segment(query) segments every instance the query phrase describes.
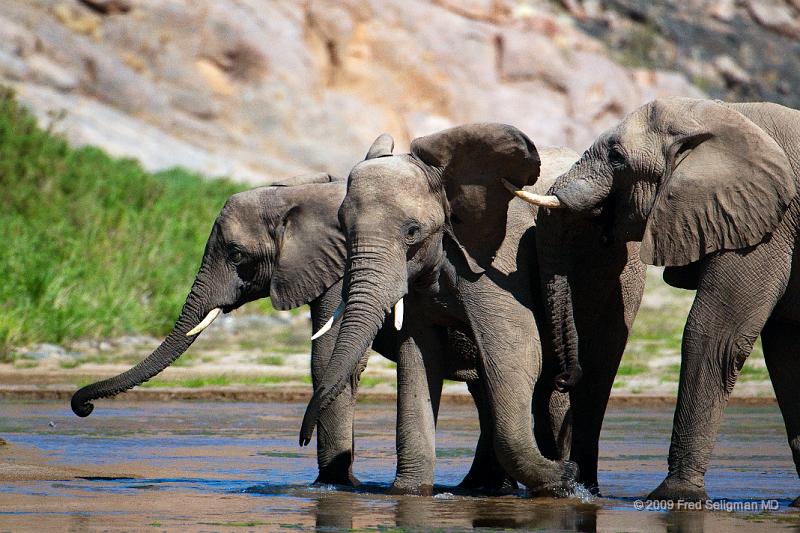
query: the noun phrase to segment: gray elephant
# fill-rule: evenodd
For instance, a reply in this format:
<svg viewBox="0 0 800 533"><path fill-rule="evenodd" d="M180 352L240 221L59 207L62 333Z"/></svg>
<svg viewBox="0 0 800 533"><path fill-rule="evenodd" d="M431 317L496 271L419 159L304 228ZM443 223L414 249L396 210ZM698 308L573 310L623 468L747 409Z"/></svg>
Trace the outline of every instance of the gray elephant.
<svg viewBox="0 0 800 533"><path fill-rule="evenodd" d="M311 367L313 383L318 385L333 348L338 326L330 318L340 306L345 255L344 237L338 223L337 212L345 192L346 182L322 173L297 177L237 194L229 199L213 226L197 276L173 330L150 356L123 374L82 388L73 395L72 408L78 416L88 416L93 410L92 400L112 396L141 384L162 371L186 351L202 331L222 312L229 312L250 301L269 296L276 309L289 309L310 303L312 325L317 334L312 342ZM338 398L320 421L317 442L319 474L316 482L349 485L359 484L352 473L354 394L349 390ZM475 350L473 341L455 330L448 333L447 377L466 382L476 401L483 429L490 426L475 370ZM461 486L470 489L500 490L517 486L498 466L491 448L491 437L483 435L479 441L474 462ZM388 324L375 338L371 347L388 358L396 361L396 331ZM415 450L409 449L402 452L413 456Z"/></svg>
<svg viewBox="0 0 800 533"><path fill-rule="evenodd" d="M623 122L601 135L580 160L555 182L548 196L527 195L531 202L551 207L544 217L563 227L582 216L600 229L572 239L592 248L605 236L609 261L625 262L626 242L641 243L639 254L644 263L665 266L664 281L674 286L698 291L684 330L680 379L666 479L649 496L653 499L706 499L704 478L725 404L757 337L761 334L767 366L784 420L795 464L800 474L800 395L796 392L800 371L800 269L798 241L800 202L796 195L800 168L800 112L771 103L729 104L717 101L678 98L653 101L632 113ZM613 365L604 366L604 375L583 368L584 379L575 385L585 360L579 322L569 311L579 297L571 270L556 268L546 285L549 317L562 361L569 370L563 384L574 387L572 398L583 388L605 386ZM624 319L617 313L606 316L616 323ZM551 259L557 265L567 264L567 257Z"/></svg>
<svg viewBox="0 0 800 533"><path fill-rule="evenodd" d="M345 271L344 310L336 344L325 374L306 411L300 435L301 444L308 443L317 424L351 381L357 380L365 364L362 355L388 316L400 327L398 358L398 471L392 487L393 492L425 494L431 491L435 459L435 424L439 403L447 328L456 330L475 340L478 350L478 369L491 416L494 451L504 470L535 493L558 492L578 476L574 462L547 459L559 456L558 434L564 435L564 401L552 392L556 368L541 356L534 310L538 305L534 221L535 211L522 202L509 203L514 196L502 184L501 177L520 187L533 184L540 173L540 158L531 140L514 127L498 124L471 124L413 140L410 154L392 155L393 141L387 134L376 139L363 162L353 168L339 215L347 240L348 257ZM418 450L413 462L403 461L405 448ZM576 159L572 156L559 159L563 170ZM536 410L534 432L532 426L532 404Z"/></svg>

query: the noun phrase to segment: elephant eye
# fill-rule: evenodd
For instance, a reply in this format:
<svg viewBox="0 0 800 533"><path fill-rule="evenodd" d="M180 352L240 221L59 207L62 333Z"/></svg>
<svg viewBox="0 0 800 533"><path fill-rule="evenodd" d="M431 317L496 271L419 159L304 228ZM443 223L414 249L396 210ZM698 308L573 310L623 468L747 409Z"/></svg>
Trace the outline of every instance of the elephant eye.
<svg viewBox="0 0 800 533"><path fill-rule="evenodd" d="M230 262L236 265L238 265L243 262L244 258L244 254L241 253L243 252L238 251L234 251L229 254L229 258Z"/></svg>
<svg viewBox="0 0 800 533"><path fill-rule="evenodd" d="M419 224L415 222L412 222L406 227L405 232L405 236L406 240L409 244L413 244L418 239L421 232L421 228Z"/></svg>
<svg viewBox="0 0 800 533"><path fill-rule="evenodd" d="M612 166L616 168L621 168L626 166L627 161L624 155L618 146L612 146L609 150L609 160Z"/></svg>

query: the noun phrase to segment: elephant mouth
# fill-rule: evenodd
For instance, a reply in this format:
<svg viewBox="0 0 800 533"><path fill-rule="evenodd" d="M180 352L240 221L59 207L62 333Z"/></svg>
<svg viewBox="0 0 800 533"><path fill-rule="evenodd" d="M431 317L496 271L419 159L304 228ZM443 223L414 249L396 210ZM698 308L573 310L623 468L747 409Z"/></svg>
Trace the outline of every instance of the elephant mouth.
<svg viewBox="0 0 800 533"><path fill-rule="evenodd" d="M320 329L313 333L311 339L312 341L326 334L332 327L334 323L342 317L347 302L341 302L333 314L328 320ZM393 318L393 323L394 327L398 332L402 329L404 318L404 295L396 303L392 308L391 312L387 313L384 319L384 321L388 318Z"/></svg>

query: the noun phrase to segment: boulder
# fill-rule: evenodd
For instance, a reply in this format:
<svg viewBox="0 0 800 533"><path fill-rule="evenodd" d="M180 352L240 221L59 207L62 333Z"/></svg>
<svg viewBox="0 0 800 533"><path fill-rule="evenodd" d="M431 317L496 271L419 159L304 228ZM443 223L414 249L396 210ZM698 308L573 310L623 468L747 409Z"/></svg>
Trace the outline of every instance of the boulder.
<svg viewBox="0 0 800 533"><path fill-rule="evenodd" d="M754 20L763 26L778 33L796 40L800 39L800 19L797 6L791 7L786 3L780 0L748 0L747 7Z"/></svg>

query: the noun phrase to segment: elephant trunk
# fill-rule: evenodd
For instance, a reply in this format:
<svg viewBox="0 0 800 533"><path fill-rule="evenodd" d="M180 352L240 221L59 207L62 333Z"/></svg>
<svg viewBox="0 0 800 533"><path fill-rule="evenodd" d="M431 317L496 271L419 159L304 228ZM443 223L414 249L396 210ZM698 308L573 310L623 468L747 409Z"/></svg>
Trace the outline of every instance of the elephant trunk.
<svg viewBox="0 0 800 533"><path fill-rule="evenodd" d="M197 334L187 335L202 322L208 325L214 309L207 308L209 299L203 295L208 292L205 285L198 276L171 331L162 343L146 358L130 369L114 377L88 385L78 390L72 397L71 406L74 413L82 418L88 416L93 410L92 400L114 396L142 384L161 372L182 355L197 338Z"/></svg>
<svg viewBox="0 0 800 533"><path fill-rule="evenodd" d="M556 212L540 211L537 222L537 252L542 283L543 298L545 298L546 326L553 354L560 365L561 371L556 378L556 389L562 392L567 391L578 382L582 373L578 353L579 341L574 312L574 305L571 285L569 280L571 260L567 255L571 251L569 231L574 221L562 211Z"/></svg>
<svg viewBox="0 0 800 533"><path fill-rule="evenodd" d="M303 421L300 436L300 445L306 445L310 441L313 430L322 412L343 390L349 381L355 382L367 362L361 360L381 327L387 314L404 295L406 286L405 257L401 258L392 265L386 258L395 255L388 246L381 245L357 246L349 262L343 298L346 303L335 347L323 377L308 406Z"/></svg>
<svg viewBox="0 0 800 533"><path fill-rule="evenodd" d="M571 249L571 236L582 224L585 216L594 216L612 192L613 176L611 169L599 163L582 159L556 180L549 193L558 199L560 210L540 210L537 221L537 246L544 293L549 331L554 352L563 370L556 378L556 389L565 393L580 380L582 374L578 354L579 339L575 320L573 296L569 278L571 265L575 263L567 256Z"/></svg>
<svg viewBox="0 0 800 533"><path fill-rule="evenodd" d="M556 378L556 388L561 392L566 392L578 382L582 374L578 356L578 335L574 317L572 293L568 278L565 274L553 273L545 279L545 294L547 299L548 321L552 343L556 358L560 363L562 371Z"/></svg>

